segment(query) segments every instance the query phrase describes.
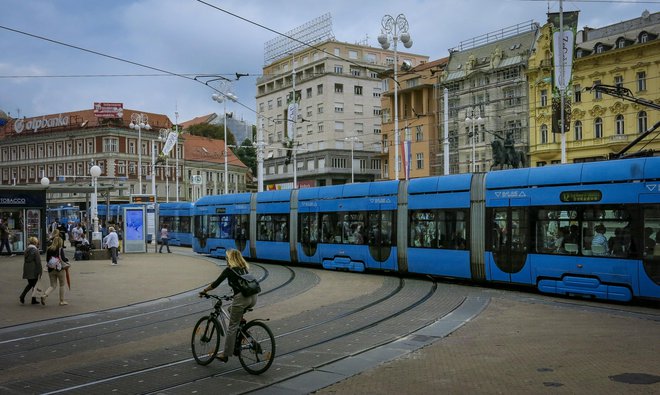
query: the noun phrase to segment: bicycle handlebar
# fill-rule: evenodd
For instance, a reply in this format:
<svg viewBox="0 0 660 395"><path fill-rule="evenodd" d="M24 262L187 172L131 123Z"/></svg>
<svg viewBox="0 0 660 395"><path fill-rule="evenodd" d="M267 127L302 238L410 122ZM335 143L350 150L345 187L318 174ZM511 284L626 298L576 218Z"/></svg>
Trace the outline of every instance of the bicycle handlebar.
<svg viewBox="0 0 660 395"><path fill-rule="evenodd" d="M218 300L230 301L233 300L233 296L231 295L222 295L220 296L203 292L199 292L199 297L203 297L207 299L212 298Z"/></svg>

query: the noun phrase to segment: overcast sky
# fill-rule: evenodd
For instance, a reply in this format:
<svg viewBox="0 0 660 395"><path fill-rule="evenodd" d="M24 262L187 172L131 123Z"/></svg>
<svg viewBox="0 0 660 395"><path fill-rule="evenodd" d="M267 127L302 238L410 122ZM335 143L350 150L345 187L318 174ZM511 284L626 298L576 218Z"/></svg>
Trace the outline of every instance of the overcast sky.
<svg viewBox="0 0 660 395"><path fill-rule="evenodd" d="M382 16L405 13L413 43L410 52L426 55L432 60L448 56L448 50L464 40L513 25L533 20L544 24L547 10L559 12L559 1L437 0L379 1L341 0L327 1L305 0L244 0L236 1L204 0L228 12L221 11L195 0L0 0L0 109L10 114L31 117L93 108L93 102L122 102L126 108L168 115L174 123L177 109L180 122L202 115L222 111L222 106L209 98L213 92L209 87L188 79L172 76L145 76L162 72L50 42L45 38L169 72L189 75L218 74L231 77L236 73L251 74L233 83L233 90L242 105L228 103L227 110L254 122L256 82L264 64L264 43L278 36L273 31L284 33L327 13L331 14L335 40L352 43L365 41L376 48ZM579 27L599 27L640 16L645 9L657 13L659 1L564 1L564 11L580 10ZM6 29L11 29L42 37L37 38Z"/></svg>

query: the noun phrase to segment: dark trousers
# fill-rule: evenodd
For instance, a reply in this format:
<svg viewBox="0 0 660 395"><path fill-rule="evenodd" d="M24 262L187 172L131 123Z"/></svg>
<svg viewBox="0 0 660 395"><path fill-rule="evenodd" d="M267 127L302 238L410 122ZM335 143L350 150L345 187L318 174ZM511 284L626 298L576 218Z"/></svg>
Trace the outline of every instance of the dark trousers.
<svg viewBox="0 0 660 395"><path fill-rule="evenodd" d="M11 251L9 240L8 238L2 238L0 241L0 253L3 252L5 245L9 255L11 255L12 252Z"/></svg>
<svg viewBox="0 0 660 395"><path fill-rule="evenodd" d="M169 246L169 239L167 238L161 238L161 247L160 245L159 253L162 253L163 246L167 246L167 252L169 253L171 252Z"/></svg>
<svg viewBox="0 0 660 395"><path fill-rule="evenodd" d="M28 279L28 284L24 289L20 296L21 300L23 300L29 291L35 287L38 281L38 279Z"/></svg>

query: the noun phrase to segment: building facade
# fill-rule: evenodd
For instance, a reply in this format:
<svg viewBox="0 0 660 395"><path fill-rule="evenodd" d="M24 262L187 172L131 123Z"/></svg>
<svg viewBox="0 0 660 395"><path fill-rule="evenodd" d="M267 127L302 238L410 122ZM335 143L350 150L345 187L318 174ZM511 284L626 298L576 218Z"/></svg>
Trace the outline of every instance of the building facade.
<svg viewBox="0 0 660 395"><path fill-rule="evenodd" d="M161 155L167 135L173 129L173 124L166 115L140 112L124 108L116 117L108 118L98 117L92 109L30 118L12 119L0 129L0 185L39 185L43 177L48 177L52 190L67 190L59 187L70 187L73 191L49 193L48 206L75 204L83 209L89 206L85 194L75 192L75 186L89 186L91 182L89 170L94 163L102 169L99 185L115 185L113 189L105 199L111 203L127 203L134 194L154 194L158 202L181 200L193 201L206 194L224 193L224 189L218 186L224 184L224 159L219 157L225 149L222 140L201 141L195 136L180 135L175 147L166 155ZM245 191L247 167L230 152L228 169L229 193ZM133 114L142 114L149 125L138 129L129 127ZM137 170L141 163L141 181Z"/></svg>
<svg viewBox="0 0 660 395"><path fill-rule="evenodd" d="M389 78L384 80L384 90L381 101L382 113L382 131L383 163L381 178L386 179L396 179L396 170L393 165L397 162L399 179L415 178L441 174L441 169L438 154L442 149L442 142L440 141L438 124L441 110L438 106L436 87L439 77L447 65L449 58L443 58L418 65L410 68L406 67L398 72L397 98L399 126L399 147L395 146L394 97L394 80Z"/></svg>
<svg viewBox="0 0 660 395"><path fill-rule="evenodd" d="M537 23L530 21L509 27L464 41L457 47L450 50L449 64L439 83L438 90L448 89L449 173L483 172L495 168L504 168L525 165L529 130L528 120L529 102L527 92L526 72L528 59L534 48L539 28ZM511 145L508 149L518 154L518 159L508 164L495 155L503 151L505 145ZM439 108L443 108L445 98L441 97Z"/></svg>
<svg viewBox="0 0 660 395"><path fill-rule="evenodd" d="M632 101L587 90L596 84L601 84L628 89L631 97L660 104L660 82L657 78L660 74L660 13L644 13L641 17L600 28L585 28L577 34L569 99L571 106L565 115L568 128L566 135L566 159L568 163L598 160L603 160L620 151L660 119L657 110ZM530 161L532 166L542 166L561 162L561 135L552 132L552 109L548 96L552 89L552 23L547 23L541 30L536 53L530 58L529 81L529 94L535 104L530 109ZM659 151L660 142L649 137L628 152L633 153L642 148Z"/></svg>
<svg viewBox="0 0 660 395"><path fill-rule="evenodd" d="M292 188L295 175L299 187L341 184L349 182L353 176L356 182L377 180L382 177L382 153L381 98L383 91L383 74L394 62L393 52L366 46L329 40L309 48L305 48L273 62L263 68L263 77L257 80L257 108L265 142L264 183L267 188ZM408 61L413 67L427 61L428 57L400 52L399 59ZM299 104L297 117L291 123L287 114L288 102L294 96Z"/></svg>

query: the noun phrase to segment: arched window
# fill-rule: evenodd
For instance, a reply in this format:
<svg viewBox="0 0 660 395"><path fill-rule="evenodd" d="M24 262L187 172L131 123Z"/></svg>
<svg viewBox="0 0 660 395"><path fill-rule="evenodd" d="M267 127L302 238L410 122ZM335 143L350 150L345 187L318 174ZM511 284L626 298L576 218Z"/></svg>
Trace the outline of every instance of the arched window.
<svg viewBox="0 0 660 395"><path fill-rule="evenodd" d="M548 142L548 130L547 125L543 124L540 128L540 140L541 144L547 144Z"/></svg>
<svg viewBox="0 0 660 395"><path fill-rule="evenodd" d="M641 32L639 36L639 43L646 43L648 41L648 37L649 37L647 32Z"/></svg>
<svg viewBox="0 0 660 395"><path fill-rule="evenodd" d="M617 135L621 135L625 134L625 128L624 117L622 114L618 114L615 119L616 127L616 133Z"/></svg>
<svg viewBox="0 0 660 395"><path fill-rule="evenodd" d="M603 136L602 121L603 120L599 117L594 120L594 134L595 138L602 138Z"/></svg>
<svg viewBox="0 0 660 395"><path fill-rule="evenodd" d="M598 54L602 53L604 49L604 46L601 44L597 44L595 48L595 52Z"/></svg>
<svg viewBox="0 0 660 395"><path fill-rule="evenodd" d="M616 44L617 48L624 48L625 46L625 39L623 38L619 38Z"/></svg>
<svg viewBox="0 0 660 395"><path fill-rule="evenodd" d="M576 142L582 140L582 122L578 120L579 121L575 121L574 132Z"/></svg>
<svg viewBox="0 0 660 395"><path fill-rule="evenodd" d="M647 129L647 113L644 111L640 111L637 115L637 133L642 133L646 131Z"/></svg>

